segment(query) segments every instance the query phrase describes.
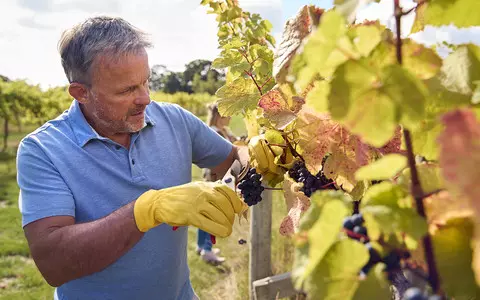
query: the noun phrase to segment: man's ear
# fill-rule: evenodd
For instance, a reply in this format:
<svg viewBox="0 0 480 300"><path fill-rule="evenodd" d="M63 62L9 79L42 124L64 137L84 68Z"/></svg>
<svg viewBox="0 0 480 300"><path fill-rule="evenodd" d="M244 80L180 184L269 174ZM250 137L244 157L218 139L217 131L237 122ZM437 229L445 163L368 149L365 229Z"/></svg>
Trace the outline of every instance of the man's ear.
<svg viewBox="0 0 480 300"><path fill-rule="evenodd" d="M88 100L88 94L87 87L83 84L74 82L69 85L69 86L68 90L70 95L78 101L83 104L85 104Z"/></svg>

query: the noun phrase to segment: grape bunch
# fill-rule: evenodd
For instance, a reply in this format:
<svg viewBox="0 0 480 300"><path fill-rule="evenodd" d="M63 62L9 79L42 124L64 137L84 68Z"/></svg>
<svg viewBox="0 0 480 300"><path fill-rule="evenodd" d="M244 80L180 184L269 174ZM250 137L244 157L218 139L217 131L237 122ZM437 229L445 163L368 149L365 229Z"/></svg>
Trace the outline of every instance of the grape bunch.
<svg viewBox="0 0 480 300"><path fill-rule="evenodd" d="M262 185L261 179L261 175L257 173L255 168L250 168L247 173L240 182L237 187L241 190L241 193L245 203L249 206L254 205L258 203L262 200L261 195L264 189Z"/></svg>
<svg viewBox="0 0 480 300"><path fill-rule="evenodd" d="M362 268L361 272L366 275L373 266L378 263L383 262L386 266L385 271L389 272L402 269L400 263L402 259L407 259L411 256L409 252L398 249L393 250L389 254L382 258L380 254L373 246L370 241L366 227L364 226L364 222L365 222L361 213L359 213L345 218L343 223L343 227L348 236L353 239L358 240L364 243L367 248L369 252L369 259L366 265Z"/></svg>
<svg viewBox="0 0 480 300"><path fill-rule="evenodd" d="M316 191L322 189L336 189L334 185L332 180L327 179L324 175L322 171L318 172L317 175L312 175L305 166L304 162L300 161L296 161L289 171L289 176L297 182L303 183L304 185L301 190L308 198Z"/></svg>

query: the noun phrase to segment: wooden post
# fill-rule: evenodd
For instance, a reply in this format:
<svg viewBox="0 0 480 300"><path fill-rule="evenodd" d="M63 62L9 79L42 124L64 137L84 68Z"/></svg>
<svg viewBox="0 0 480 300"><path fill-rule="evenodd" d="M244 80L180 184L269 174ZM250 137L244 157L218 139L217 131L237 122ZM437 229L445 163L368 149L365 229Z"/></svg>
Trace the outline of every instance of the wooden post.
<svg viewBox="0 0 480 300"><path fill-rule="evenodd" d="M253 282L259 279L265 278L272 275L271 262L271 239L272 217L272 190L265 190L262 195L262 201L251 208L250 232L249 255L249 294L251 300L264 300L268 299L268 290L265 289L256 294L254 289Z"/></svg>
<svg viewBox="0 0 480 300"><path fill-rule="evenodd" d="M258 295L268 295L268 299L271 300L290 297L297 295L297 291L294 289L290 273L284 273L282 274L276 275L257 280L253 282L253 287L258 300Z"/></svg>

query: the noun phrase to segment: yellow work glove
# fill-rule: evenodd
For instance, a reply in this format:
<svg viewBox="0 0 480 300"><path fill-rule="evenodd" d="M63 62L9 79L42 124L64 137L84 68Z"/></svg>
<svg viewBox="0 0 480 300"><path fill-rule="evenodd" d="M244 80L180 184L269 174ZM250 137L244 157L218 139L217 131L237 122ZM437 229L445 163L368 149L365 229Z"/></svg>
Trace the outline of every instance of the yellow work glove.
<svg viewBox="0 0 480 300"><path fill-rule="evenodd" d="M259 135L252 138L249 142L248 147L250 156L252 160L252 164L256 169L257 173L268 176L270 174L274 175L278 175L283 174L283 170L275 163L275 157L283 153L274 153L269 146L263 135ZM274 147L279 148L274 150L281 151L283 150L279 147Z"/></svg>
<svg viewBox="0 0 480 300"><path fill-rule="evenodd" d="M247 207L237 194L227 186L218 182L194 182L160 190L150 190L141 195L136 201L134 208L134 215L137 226L141 232L145 232L163 222L172 226L193 226L203 230L213 235L221 237L226 237L230 235L236 214L242 213Z"/></svg>

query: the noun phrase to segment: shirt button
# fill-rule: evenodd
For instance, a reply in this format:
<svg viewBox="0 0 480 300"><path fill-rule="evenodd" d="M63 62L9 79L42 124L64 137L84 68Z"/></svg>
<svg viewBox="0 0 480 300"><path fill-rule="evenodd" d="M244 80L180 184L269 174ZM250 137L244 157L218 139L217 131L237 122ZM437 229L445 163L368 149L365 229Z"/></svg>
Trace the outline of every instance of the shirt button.
<svg viewBox="0 0 480 300"><path fill-rule="evenodd" d="M115 146L116 150L120 150L121 148L121 146L117 145Z"/></svg>
<svg viewBox="0 0 480 300"><path fill-rule="evenodd" d="M135 165L135 161L136 160L132 159L132 165Z"/></svg>

